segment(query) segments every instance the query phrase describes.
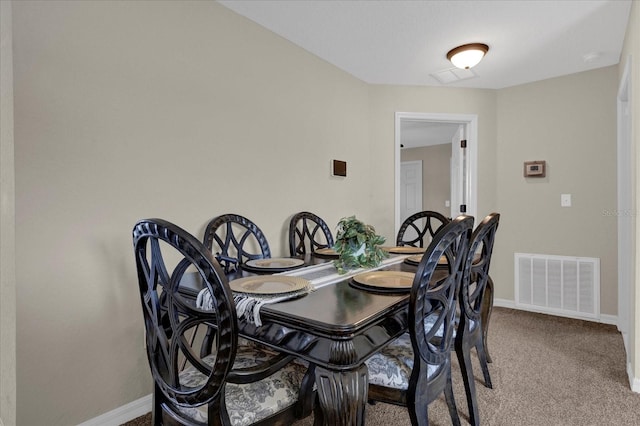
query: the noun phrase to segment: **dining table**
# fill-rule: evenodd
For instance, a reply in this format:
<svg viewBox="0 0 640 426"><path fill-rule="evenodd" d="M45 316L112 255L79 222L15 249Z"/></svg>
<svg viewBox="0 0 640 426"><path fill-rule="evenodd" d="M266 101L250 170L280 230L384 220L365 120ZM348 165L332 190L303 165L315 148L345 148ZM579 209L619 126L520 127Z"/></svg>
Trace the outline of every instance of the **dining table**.
<svg viewBox="0 0 640 426"><path fill-rule="evenodd" d="M295 298L262 305L259 310L259 322L252 321L250 316L238 317L239 336L294 356L314 366L318 398L325 423L331 425L364 425L368 386L368 373L365 361L390 342L407 331L410 284L417 269L417 261L409 262L410 253L393 253L392 249L390 255L376 267L354 269L340 275L332 262L333 255L309 254L302 257L303 263L293 268L241 268L234 274L228 276L230 285L252 276L269 275L274 278L281 277L299 277L311 283L311 290ZM399 287L396 281L387 288L384 284L384 273L393 277L395 272L411 278ZM383 273L373 285L363 285L357 278L377 271ZM186 283L187 291L197 292L199 286Z"/></svg>

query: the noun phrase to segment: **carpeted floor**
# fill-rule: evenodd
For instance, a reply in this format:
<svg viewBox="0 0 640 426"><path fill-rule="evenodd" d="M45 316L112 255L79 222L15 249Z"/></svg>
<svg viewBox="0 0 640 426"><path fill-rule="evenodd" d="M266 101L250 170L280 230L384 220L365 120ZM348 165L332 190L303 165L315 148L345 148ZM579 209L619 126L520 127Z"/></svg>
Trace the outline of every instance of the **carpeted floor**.
<svg viewBox="0 0 640 426"><path fill-rule="evenodd" d="M554 426L630 426L640 425L640 394L633 393L629 387L622 337L614 326L495 307L491 322L488 343L493 362L489 366L494 388L484 388L481 371L475 357L474 371L478 395L481 425L489 426L549 425ZM410 425L409 417L405 408L380 403L366 407L366 424L373 426ZM453 355L453 376L456 401L463 424L468 423L468 413L463 385L457 361ZM442 397L429 406L430 424L435 426L452 424ZM150 425L150 414L127 422L126 426ZM297 421L293 426L312 426L313 418Z"/></svg>

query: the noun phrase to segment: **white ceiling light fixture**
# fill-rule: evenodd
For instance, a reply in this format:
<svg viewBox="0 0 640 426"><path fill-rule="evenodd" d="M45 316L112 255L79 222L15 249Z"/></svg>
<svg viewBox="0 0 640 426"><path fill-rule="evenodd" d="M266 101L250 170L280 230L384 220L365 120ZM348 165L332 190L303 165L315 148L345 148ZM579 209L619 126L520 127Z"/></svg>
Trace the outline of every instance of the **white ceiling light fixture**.
<svg viewBox="0 0 640 426"><path fill-rule="evenodd" d="M470 69L479 63L488 51L489 47L485 44L479 43L472 43L456 47L447 53L447 59L456 67L462 69Z"/></svg>

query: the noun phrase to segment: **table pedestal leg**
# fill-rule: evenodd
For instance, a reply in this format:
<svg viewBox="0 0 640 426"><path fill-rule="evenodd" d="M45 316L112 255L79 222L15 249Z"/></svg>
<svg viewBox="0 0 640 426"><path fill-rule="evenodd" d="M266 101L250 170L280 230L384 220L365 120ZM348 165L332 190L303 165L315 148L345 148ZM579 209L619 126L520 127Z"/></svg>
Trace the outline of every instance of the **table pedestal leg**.
<svg viewBox="0 0 640 426"><path fill-rule="evenodd" d="M316 367L316 380L319 398L326 425L364 426L364 416L368 387L368 368L363 364L357 369L339 372L324 369L320 367Z"/></svg>

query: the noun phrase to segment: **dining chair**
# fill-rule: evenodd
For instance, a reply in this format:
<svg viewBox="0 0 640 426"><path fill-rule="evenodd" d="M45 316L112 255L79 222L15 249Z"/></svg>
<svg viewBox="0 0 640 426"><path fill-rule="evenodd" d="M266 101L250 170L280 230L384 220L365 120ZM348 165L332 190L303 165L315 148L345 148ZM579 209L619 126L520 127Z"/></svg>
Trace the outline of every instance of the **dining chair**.
<svg viewBox="0 0 640 426"><path fill-rule="evenodd" d="M401 246L426 247L440 229L451 220L437 212L428 210L415 213L404 220L399 229L396 240L396 245Z"/></svg>
<svg viewBox="0 0 640 426"><path fill-rule="evenodd" d="M334 241L331 231L323 219L316 215L310 212L303 211L292 216L289 223L289 244L290 256L304 255L308 252L312 253L321 248L333 247Z"/></svg>
<svg viewBox="0 0 640 426"><path fill-rule="evenodd" d="M236 214L224 214L213 218L208 224L204 234L203 243L214 255L223 268L226 275L232 273L249 260L271 257L268 241L259 227L246 217Z"/></svg>
<svg viewBox="0 0 640 426"><path fill-rule="evenodd" d="M368 399L404 406L408 408L412 425L428 425L428 405L444 393L450 416L454 425L460 425L452 387L451 370L451 352L455 327L455 313L460 284L465 273L467 253L473 228L473 216L459 216L444 226L428 246L418 266L410 293L408 317L408 331L375 354L366 361L369 374ZM436 274L441 256L446 256L448 274Z"/></svg>
<svg viewBox="0 0 640 426"><path fill-rule="evenodd" d="M459 304L459 316L455 339L455 349L459 362L464 384L471 424L476 426L480 423L473 371L471 359L471 349L475 347L486 387L492 388L485 347L486 339L486 329L482 321L488 321L488 317L482 317L486 310L485 302L487 285L490 279L489 270L496 233L499 224L500 214L491 212L474 230L466 262L467 264L460 289Z"/></svg>
<svg viewBox="0 0 640 426"><path fill-rule="evenodd" d="M293 356L273 357L262 349L238 346L238 323L233 297L224 272L209 250L192 235L172 223L159 219L148 219L137 222L133 229L133 240L141 302L146 334L146 349L154 384L152 414L152 424L219 425L278 424L287 425L312 413L314 398L314 370L293 362ZM193 301L180 292L180 283L186 274L196 274L211 294L212 310L197 309ZM192 339L192 334L200 325L215 332L215 339ZM170 318L168 322L162 321L163 313Z"/></svg>
<svg viewBox="0 0 640 426"><path fill-rule="evenodd" d="M481 316L482 326L483 342L486 356L488 364L493 362L493 361L489 351L488 342L487 344L488 336L488 332L494 301L494 283L491 277L492 276L488 276L484 295L482 301L482 310Z"/></svg>

